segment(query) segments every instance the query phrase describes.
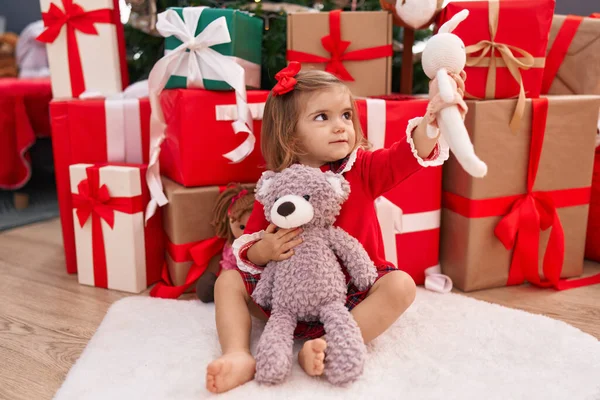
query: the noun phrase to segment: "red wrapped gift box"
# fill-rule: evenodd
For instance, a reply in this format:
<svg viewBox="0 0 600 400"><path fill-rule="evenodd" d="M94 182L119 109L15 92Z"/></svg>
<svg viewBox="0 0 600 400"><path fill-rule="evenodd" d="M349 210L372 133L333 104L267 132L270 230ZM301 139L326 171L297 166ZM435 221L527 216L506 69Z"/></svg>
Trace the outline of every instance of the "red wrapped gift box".
<svg viewBox="0 0 600 400"><path fill-rule="evenodd" d="M35 142L36 137L48 136L50 132L50 122L48 106L52 97L50 79L20 79L6 78L0 80L0 189L11 190L18 189L27 183L31 175L31 168L28 150Z"/></svg>
<svg viewBox="0 0 600 400"><path fill-rule="evenodd" d="M141 99L103 99L52 101L50 105L55 172L67 271L71 273L77 272L77 266L73 225L73 217L69 176L69 165L79 163L97 163L110 162L139 164L148 162L150 106L147 98Z"/></svg>
<svg viewBox="0 0 600 400"><path fill-rule="evenodd" d="M425 284L426 278L433 271L426 269L438 267L440 222L442 167L426 167L406 180L401 184L385 194L376 201L379 219L383 234L386 258L397 265L400 269L410 274L417 284ZM409 119L425 115L427 99L405 98L401 100L395 100L390 96L391 100L377 99L356 100L362 128L374 148L388 147L399 140L406 140L406 129ZM447 283L450 279L444 278Z"/></svg>
<svg viewBox="0 0 600 400"><path fill-rule="evenodd" d="M453 32L463 40L467 50L466 83L466 96L482 99L499 99L519 96L522 88L523 95L511 124L518 124L524 105L524 97L537 98L540 94L544 69L546 51L556 0L482 0L480 1L451 1L443 10L438 21L440 25L452 18L457 13L465 9L469 9L469 15L465 21L461 22Z"/></svg>
<svg viewBox="0 0 600 400"><path fill-rule="evenodd" d="M247 91L247 99L254 122L253 128L256 139L253 151L239 163L234 163L223 156L246 143L248 137L247 133L235 134L232 125L237 115L235 92L221 92L198 89L165 90L161 95L161 103L166 122L165 139L162 144L160 156L160 170L163 175L187 187L223 185L233 181L244 183L256 182L266 167L260 151L260 137L262 113L268 93L267 91Z"/></svg>

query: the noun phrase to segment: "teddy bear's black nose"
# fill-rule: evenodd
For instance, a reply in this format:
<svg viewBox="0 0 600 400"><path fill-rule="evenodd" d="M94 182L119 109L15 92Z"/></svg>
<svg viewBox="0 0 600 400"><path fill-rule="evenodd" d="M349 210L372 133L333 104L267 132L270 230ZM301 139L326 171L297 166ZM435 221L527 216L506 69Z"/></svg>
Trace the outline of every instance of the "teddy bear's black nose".
<svg viewBox="0 0 600 400"><path fill-rule="evenodd" d="M291 202L283 202L277 209L278 214L279 214L284 217L286 217L291 214L295 211L295 207L293 203Z"/></svg>

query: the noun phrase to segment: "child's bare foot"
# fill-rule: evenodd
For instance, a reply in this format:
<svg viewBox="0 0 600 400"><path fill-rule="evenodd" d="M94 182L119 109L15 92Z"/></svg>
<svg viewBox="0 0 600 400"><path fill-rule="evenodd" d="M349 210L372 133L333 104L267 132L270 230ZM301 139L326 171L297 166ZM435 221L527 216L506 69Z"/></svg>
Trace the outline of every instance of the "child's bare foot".
<svg viewBox="0 0 600 400"><path fill-rule="evenodd" d="M256 363L254 357L248 352L241 351L226 354L210 363L207 368L206 379L206 386L207 390L213 393L221 393L230 390L247 382L253 379L255 372Z"/></svg>
<svg viewBox="0 0 600 400"><path fill-rule="evenodd" d="M319 338L305 342L298 356L299 362L304 371L310 376L318 376L323 374L324 366L325 350L327 346L325 340Z"/></svg>

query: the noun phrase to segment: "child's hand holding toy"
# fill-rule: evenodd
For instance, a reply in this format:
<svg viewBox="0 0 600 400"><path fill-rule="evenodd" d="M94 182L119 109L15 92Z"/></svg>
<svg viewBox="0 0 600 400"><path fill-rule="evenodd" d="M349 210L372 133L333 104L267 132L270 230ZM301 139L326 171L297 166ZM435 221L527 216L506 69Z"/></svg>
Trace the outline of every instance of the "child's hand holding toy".
<svg viewBox="0 0 600 400"><path fill-rule="evenodd" d="M466 56L464 43L459 37L451 33L461 21L467 18L469 10L464 10L440 27L439 32L428 41L422 56L422 63L425 74L431 79L430 86L430 101L427 112L428 126L427 135L432 138L438 135L437 128L439 129L442 139L446 141L460 164L466 172L475 177L484 177L487 172L487 165L477 157L464 124L464 117L468 109L466 104L463 100L465 74L463 70L466 63Z"/></svg>

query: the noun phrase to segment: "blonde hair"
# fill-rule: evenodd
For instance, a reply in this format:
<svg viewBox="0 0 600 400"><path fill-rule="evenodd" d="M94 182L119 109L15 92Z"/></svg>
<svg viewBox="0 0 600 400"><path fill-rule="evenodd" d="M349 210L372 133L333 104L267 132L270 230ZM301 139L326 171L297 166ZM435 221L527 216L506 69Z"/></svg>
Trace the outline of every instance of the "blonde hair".
<svg viewBox="0 0 600 400"><path fill-rule="evenodd" d="M261 149L267 169L278 172L297 162L298 156L303 154L298 139L295 135L296 127L303 106L300 100L307 94L336 87L344 87L348 92L352 106L352 120L356 137L353 151L360 147L368 146L361 128L356 107L355 100L350 91L344 83L336 77L328 72L316 70L299 71L295 78L297 82L293 90L283 95L275 96L270 92L265 105L262 123L261 138Z"/></svg>
<svg viewBox="0 0 600 400"><path fill-rule="evenodd" d="M237 221L241 220L244 215L252 211L255 199L254 193L252 188L243 186L237 183L230 183L224 191L219 196L213 208L213 219L211 222L215 229L216 236L227 239L231 244L235 238L231 229L229 220ZM242 194L245 189L246 193Z"/></svg>

